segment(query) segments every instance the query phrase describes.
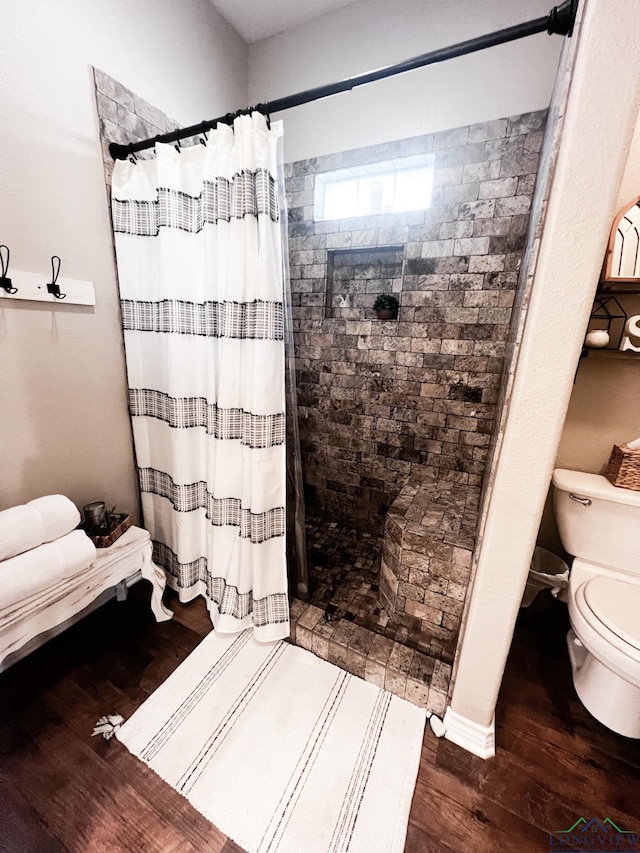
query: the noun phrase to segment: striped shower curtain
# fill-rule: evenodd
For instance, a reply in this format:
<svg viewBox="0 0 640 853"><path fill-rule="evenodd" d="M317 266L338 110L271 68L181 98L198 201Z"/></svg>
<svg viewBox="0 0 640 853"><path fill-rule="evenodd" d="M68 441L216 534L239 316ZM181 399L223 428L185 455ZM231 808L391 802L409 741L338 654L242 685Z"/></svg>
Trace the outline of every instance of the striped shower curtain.
<svg viewBox="0 0 640 853"><path fill-rule="evenodd" d="M276 130L271 130L258 112L237 118L232 127L220 125L204 144L178 150L172 145L157 144L153 160L117 162L113 176L112 209L120 287L131 414L145 524L154 542L154 560L167 571L168 581L183 602L204 595L215 628L222 633L236 632L252 624L257 640L272 641L289 635L285 547L285 411L283 272L276 171Z"/></svg>

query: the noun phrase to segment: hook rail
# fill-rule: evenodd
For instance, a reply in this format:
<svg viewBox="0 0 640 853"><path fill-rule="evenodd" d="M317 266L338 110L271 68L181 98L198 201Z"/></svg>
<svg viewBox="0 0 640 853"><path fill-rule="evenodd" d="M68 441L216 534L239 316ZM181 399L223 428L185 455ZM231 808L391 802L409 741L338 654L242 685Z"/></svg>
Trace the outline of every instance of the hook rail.
<svg viewBox="0 0 640 853"><path fill-rule="evenodd" d="M14 270L11 279L7 277L9 258L8 246L0 246L0 300L27 300L60 304L64 299L64 304L86 305L90 306L96 304L95 291L93 282L68 278L60 276L61 260L56 254L51 259L51 274L48 278L43 274Z"/></svg>

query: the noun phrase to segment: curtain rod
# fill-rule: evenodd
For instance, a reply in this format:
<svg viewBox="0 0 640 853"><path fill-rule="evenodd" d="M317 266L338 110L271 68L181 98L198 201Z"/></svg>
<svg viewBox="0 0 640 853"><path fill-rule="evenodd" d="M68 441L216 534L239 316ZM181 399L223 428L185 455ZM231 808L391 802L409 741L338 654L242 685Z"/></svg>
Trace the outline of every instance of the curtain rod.
<svg viewBox="0 0 640 853"><path fill-rule="evenodd" d="M220 123L231 124L236 117L258 110L266 116L336 94L351 90L355 87L436 63L444 61L546 31L550 35L556 34L566 36L572 36L578 0L566 0L559 6L553 7L547 16L536 19L429 52L397 64L388 66L334 83L314 88L295 94L264 103L191 126L145 140L124 145L113 142L109 146L110 155L115 159L125 159L136 152L153 147L157 142L170 143L193 136L201 135L214 128Z"/></svg>

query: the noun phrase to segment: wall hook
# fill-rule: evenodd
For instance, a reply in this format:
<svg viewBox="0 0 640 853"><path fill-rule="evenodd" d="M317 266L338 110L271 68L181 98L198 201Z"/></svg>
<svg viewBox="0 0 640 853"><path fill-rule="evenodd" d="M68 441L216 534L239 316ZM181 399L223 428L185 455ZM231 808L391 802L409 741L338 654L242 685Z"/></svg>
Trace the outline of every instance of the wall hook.
<svg viewBox="0 0 640 853"><path fill-rule="evenodd" d="M17 293L18 288L12 286L12 281L7 275L9 267L10 250L7 245L2 244L0 247L0 285L7 293L12 295ZM6 250L6 259L5 254L3 250Z"/></svg>
<svg viewBox="0 0 640 853"><path fill-rule="evenodd" d="M56 283L59 275L61 264L60 257L55 255L51 257L52 271L52 281L47 284L47 291L52 294L58 299L63 299L67 296L65 293L61 293L59 285Z"/></svg>

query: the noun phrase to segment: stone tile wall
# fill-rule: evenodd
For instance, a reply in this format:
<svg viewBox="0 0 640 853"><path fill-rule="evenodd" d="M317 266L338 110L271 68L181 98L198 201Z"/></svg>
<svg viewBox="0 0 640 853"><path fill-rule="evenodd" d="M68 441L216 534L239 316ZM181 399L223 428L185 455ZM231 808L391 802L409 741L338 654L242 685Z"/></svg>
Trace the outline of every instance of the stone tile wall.
<svg viewBox="0 0 640 853"><path fill-rule="evenodd" d="M408 478L436 477L474 486L481 484L493 425L505 349L546 115L542 111L293 163L286 165L291 283L298 377L300 428L308 502L335 519L365 529L381 529L386 512ZM314 221L314 178L321 172L424 152L433 153L435 169L432 203L428 210L331 221ZM379 280L355 277L348 283L335 277L335 253L349 250L393 246L402 248L402 275ZM377 321L371 306L379 287L397 294L401 305L397 321ZM333 261L333 290L327 285L330 257Z"/></svg>
<svg viewBox="0 0 640 853"><path fill-rule="evenodd" d="M160 110L99 69L94 68L94 79L106 184L110 188L114 163L108 148L110 142L124 144L143 140L175 130L179 127L178 123L168 117ZM153 149L137 153L138 158L145 159L153 156Z"/></svg>

